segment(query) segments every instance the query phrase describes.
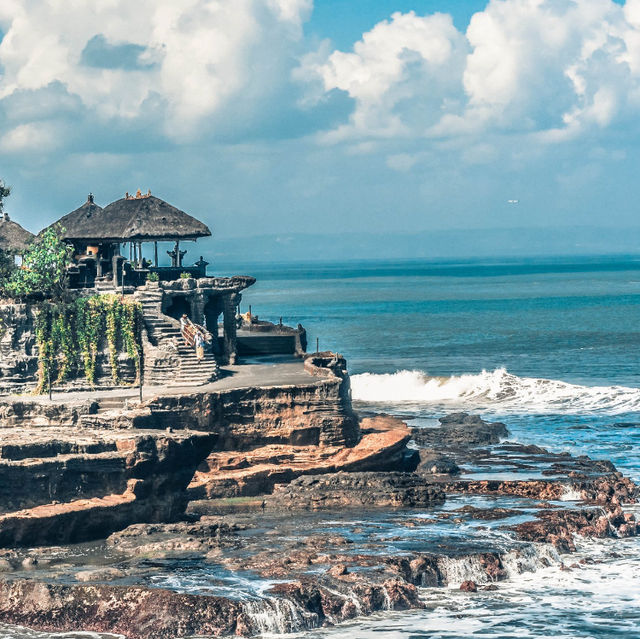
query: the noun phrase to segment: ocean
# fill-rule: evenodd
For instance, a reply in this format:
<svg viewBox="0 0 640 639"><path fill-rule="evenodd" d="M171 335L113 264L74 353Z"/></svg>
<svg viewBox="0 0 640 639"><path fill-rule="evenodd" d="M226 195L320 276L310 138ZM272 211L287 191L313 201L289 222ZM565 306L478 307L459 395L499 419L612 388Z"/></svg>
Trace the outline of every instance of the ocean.
<svg viewBox="0 0 640 639"><path fill-rule="evenodd" d="M640 257L603 257L444 262L396 261L267 265L247 269L259 282L244 294L243 307L264 319L304 325L309 331L309 349L331 349L346 355L352 377L352 395L357 408L399 414L428 424L445 413L460 410L507 423L514 440L612 460L621 471L640 482ZM568 573L554 565L518 576L498 592L470 598L453 589L424 591L428 610L381 615L331 629L301 634L308 639L366 639L376 637L388 639L449 638L566 637L579 638L640 637L640 541L581 541L579 552L599 562ZM239 270L229 264L225 273Z"/></svg>

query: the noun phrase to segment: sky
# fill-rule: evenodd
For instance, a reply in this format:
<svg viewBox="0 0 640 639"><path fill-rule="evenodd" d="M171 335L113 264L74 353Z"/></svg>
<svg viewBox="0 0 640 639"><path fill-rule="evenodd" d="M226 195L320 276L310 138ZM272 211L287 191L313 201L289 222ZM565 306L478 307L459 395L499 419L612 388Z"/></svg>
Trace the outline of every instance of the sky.
<svg viewBox="0 0 640 639"><path fill-rule="evenodd" d="M102 206L137 189L151 192L210 224L216 238L294 234L351 237L360 233L386 235L458 230L517 229L638 228L640 134L640 0L448 0L136 0L3 0L0 4L0 177L14 188L5 210L33 232L82 204L90 190Z"/></svg>

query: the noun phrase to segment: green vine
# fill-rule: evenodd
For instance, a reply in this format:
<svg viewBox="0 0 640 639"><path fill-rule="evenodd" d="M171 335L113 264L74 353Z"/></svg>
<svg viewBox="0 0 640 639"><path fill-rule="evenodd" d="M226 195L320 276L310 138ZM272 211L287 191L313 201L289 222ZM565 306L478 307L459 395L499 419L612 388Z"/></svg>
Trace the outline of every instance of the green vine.
<svg viewBox="0 0 640 639"><path fill-rule="evenodd" d="M73 377L84 376L92 387L96 384L97 356L107 343L112 379L116 385L121 383L118 361L118 354L123 351L135 362L136 384L140 377L142 309L140 304L116 295L103 295L86 298L81 297L69 303L45 303L40 307L36 319L36 337L39 354L39 383L37 391L41 393L47 389L49 377L58 385Z"/></svg>

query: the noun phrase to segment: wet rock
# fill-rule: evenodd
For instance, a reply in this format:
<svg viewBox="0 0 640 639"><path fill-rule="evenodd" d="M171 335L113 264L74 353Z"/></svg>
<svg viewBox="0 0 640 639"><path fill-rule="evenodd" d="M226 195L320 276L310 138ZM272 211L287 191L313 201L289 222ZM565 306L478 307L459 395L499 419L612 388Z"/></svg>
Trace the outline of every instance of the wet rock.
<svg viewBox="0 0 640 639"><path fill-rule="evenodd" d="M524 511L514 509L500 508L502 507L482 509L469 505L467 505L455 511L467 514L474 519L485 520L490 521L503 519L523 515Z"/></svg>
<svg viewBox="0 0 640 639"><path fill-rule="evenodd" d="M460 586L460 590L466 592L471 592L475 593L478 589L477 585L474 581L468 580L463 582Z"/></svg>
<svg viewBox="0 0 640 639"><path fill-rule="evenodd" d="M330 576L335 577L340 577L348 574L348 570L346 565L342 564L338 564L331 567L327 572Z"/></svg>
<svg viewBox="0 0 640 639"><path fill-rule="evenodd" d="M76 631L120 634L130 639L173 639L185 636L217 636L233 634L236 629L236 621L243 608L240 602L218 597L182 594L163 589L95 584L66 585L41 583L30 580L14 580L9 582L0 580L0 621L47 631Z"/></svg>
<svg viewBox="0 0 640 639"><path fill-rule="evenodd" d="M460 469L453 459L449 457L428 449L419 450L420 462L415 472L429 474L437 474L454 475L459 473Z"/></svg>
<svg viewBox="0 0 640 639"><path fill-rule="evenodd" d="M227 523L218 518L206 516L195 522L180 522L168 524L136 524L111 535L107 539L108 545L133 556L148 555L159 557L175 554L196 552L206 554L215 549L234 546L238 544L237 533L247 527L233 523Z"/></svg>
<svg viewBox="0 0 640 639"><path fill-rule="evenodd" d="M436 447L440 450L463 447L480 446L497 443L502 439L508 436L509 432L504 424L499 422L491 423L484 421L478 416L465 413L454 413L440 418L440 428L420 428L416 427L412 429L414 441L421 446Z"/></svg>
<svg viewBox="0 0 640 639"><path fill-rule="evenodd" d="M76 580L80 582L103 582L124 577L126 573L114 567L105 567L96 569L79 571L75 576Z"/></svg>
<svg viewBox="0 0 640 639"><path fill-rule="evenodd" d="M445 498L444 493L440 488L426 482L419 475L412 473L397 473L356 472L317 476L304 476L277 490L268 499L271 506L292 509L316 509L342 507L423 507L443 503Z"/></svg>

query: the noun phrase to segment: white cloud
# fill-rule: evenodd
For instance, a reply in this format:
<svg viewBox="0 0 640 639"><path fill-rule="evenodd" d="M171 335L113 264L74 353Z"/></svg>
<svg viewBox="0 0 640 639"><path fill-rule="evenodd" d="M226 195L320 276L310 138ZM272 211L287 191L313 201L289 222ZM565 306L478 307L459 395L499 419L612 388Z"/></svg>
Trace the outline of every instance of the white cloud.
<svg viewBox="0 0 640 639"><path fill-rule="evenodd" d="M324 64L313 64L306 72L321 76L326 91L337 89L345 91L355 100L356 108L349 125L335 132L334 138L346 137L353 132L388 137L408 135L413 127L426 127L439 119L443 110L455 109L462 95L461 75L467 50L465 39L455 28L449 15L443 14L421 17L410 11L406 14L396 13L364 34L362 40L356 43L352 53L333 51Z"/></svg>
<svg viewBox="0 0 640 639"><path fill-rule="evenodd" d="M325 91L342 90L354 99L354 111L349 122L328 133L326 139L333 142L355 138L479 136L494 133L538 134L545 141L570 139L585 129L607 127L618 119L631 116L640 104L640 0L631 0L623 7L609 0L491 0L484 10L474 15L465 34L458 32L447 15L419 16L413 12L396 14L377 25L356 42L352 52L332 51L321 61L307 65L307 70L322 79Z"/></svg>
<svg viewBox="0 0 640 639"><path fill-rule="evenodd" d="M59 139L54 129L48 123L28 123L19 125L5 133L0 139L0 151L7 153L21 153L38 151L45 152L55 149L58 144Z"/></svg>
<svg viewBox="0 0 640 639"><path fill-rule="evenodd" d="M282 80L280 67L301 35L301 24L310 11L310 0L233 0L184 0L177 2L170 0L101 0L89 3L62 3L56 0L24 0L20 2L3 2L0 11L0 24L6 33L0 45L0 99L28 90L40 90L54 83L62 85L69 94L79 97L84 105L102 119L134 119L143 115L150 102L161 109L166 134L178 139L200 135L202 123L233 101L243 102L246 92L253 100L268 93ZM83 63L83 50L96 35L104 46L104 62L98 65ZM110 64L109 56L125 50L139 51L138 66L115 60Z"/></svg>

